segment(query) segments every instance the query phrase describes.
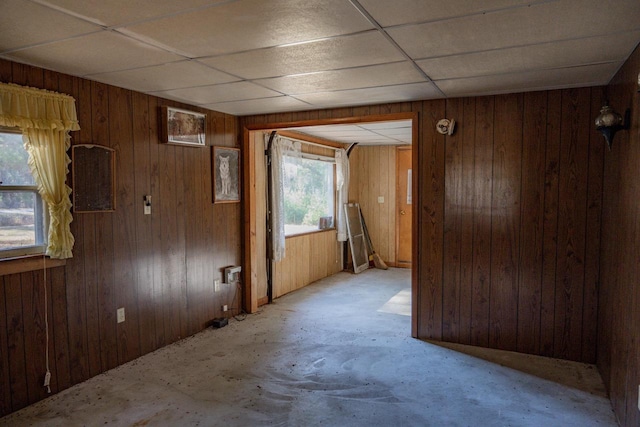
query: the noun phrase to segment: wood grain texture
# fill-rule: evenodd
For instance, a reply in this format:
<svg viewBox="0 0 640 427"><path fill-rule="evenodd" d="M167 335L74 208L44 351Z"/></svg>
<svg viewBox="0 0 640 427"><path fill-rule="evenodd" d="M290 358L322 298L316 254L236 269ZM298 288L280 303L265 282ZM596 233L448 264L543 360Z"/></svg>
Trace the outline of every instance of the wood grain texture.
<svg viewBox="0 0 640 427"><path fill-rule="evenodd" d="M7 337L8 333L6 312L7 314L7 309L5 292L8 287L8 276L0 277L0 285L3 287L0 290L0 313L4 315L0 315L0 417L12 412L12 402L11 404L12 395L10 385L10 372L9 353Z"/></svg>
<svg viewBox="0 0 640 427"><path fill-rule="evenodd" d="M396 157L395 146L355 146L350 155L350 172L349 201L359 203L375 250L385 262L391 265L396 265ZM383 203L378 203L378 197L383 197Z"/></svg>
<svg viewBox="0 0 640 427"><path fill-rule="evenodd" d="M518 315L518 284L520 249L519 231L520 227L522 163L522 95L504 95L495 97L495 114L493 164L491 218L491 270L489 347L510 350L516 350Z"/></svg>
<svg viewBox="0 0 640 427"><path fill-rule="evenodd" d="M548 93L547 106L547 144L545 158L545 179L544 202L543 235L543 252L541 302L541 317L539 354L550 357L554 356L555 293L556 289L556 262L558 251L557 243L559 192L559 176L561 133L561 121L556 119L561 116L561 91L552 91Z"/></svg>
<svg viewBox="0 0 640 427"><path fill-rule="evenodd" d="M473 300L473 259L474 235L473 231L474 223L474 207L476 196L474 192L474 176L476 128L476 99L468 98L463 101L462 110L458 112L459 122L458 138L462 141L458 144L462 147L460 162L462 170L461 178L462 184L460 199L461 200L460 241L460 327L459 342L463 344L471 344L471 327Z"/></svg>
<svg viewBox="0 0 640 427"><path fill-rule="evenodd" d="M442 339L585 361L592 360L593 346L584 340L593 340L593 308L599 304L593 297L594 283L587 284L587 273L596 278L600 250L595 243L585 246L585 242L598 237L589 224L596 226L601 217L598 213L598 174L584 173L588 164L590 125L585 118L596 93L590 89L574 89L570 91L555 91L381 105L345 109L318 111L317 119L338 117L346 123L362 120L380 120L380 116L365 116L411 111L419 116L414 158L416 202L415 229L417 262L413 271L415 305L414 332L419 338ZM267 115L242 118L240 123L248 129L265 129L308 124L309 114L302 112L283 115ZM354 174L351 186L357 192L381 192L379 184L365 180L369 173L362 165L377 162L373 156L357 149L352 158ZM436 121L447 116L457 119L459 127L454 135L444 137L434 131ZM567 249L567 240L582 245L582 258L588 250L588 264L576 269L575 254ZM563 281L570 283L572 298L563 297ZM575 108L571 109L566 93L578 94ZM364 210L371 209L369 200L360 200ZM567 318L572 332L567 334L563 323ZM566 165L577 165L576 156L584 160L579 167ZM571 205L574 212L561 218ZM374 211L367 221L376 222ZM586 199L586 187L594 189Z"/></svg>
<svg viewBox="0 0 640 427"><path fill-rule="evenodd" d="M640 66L640 49L636 48L629 59L612 80L604 93L615 110L621 113L627 108L631 109L630 130L617 133L611 150L603 148L604 167L602 199L600 264L598 298L598 314L597 363L609 392L613 408L621 426L636 426L640 424L640 416L637 406L640 377L640 289L637 284L640 273L640 233L638 196L640 192L638 165L640 161L640 97L637 91L637 77ZM593 286L592 281L597 272L586 263L585 278L588 284L585 290L585 311L591 311L590 303ZM587 241L587 262L595 256ZM601 135L595 135L593 143L605 145ZM595 221L589 217L594 213L590 209L587 215L587 228ZM595 97L602 102L602 93L595 92ZM594 100L592 110L600 107ZM589 207L592 203L592 197L588 196Z"/></svg>
<svg viewBox="0 0 640 427"><path fill-rule="evenodd" d="M517 338L517 351L525 353L537 353L539 348L540 333L543 235L544 201L544 174L546 137L547 93L542 91L524 94L522 162L520 239L520 267L518 281L518 304L519 310Z"/></svg>
<svg viewBox="0 0 640 427"><path fill-rule="evenodd" d="M445 114L446 102L442 100L425 101L422 106L421 128L422 132L420 142L414 155L420 168L416 171L419 196L419 205L414 207L418 216L419 228L416 235L418 240L418 295L413 297L417 299L418 309L418 337L438 340L442 338L442 316L444 308L442 304L443 285L442 280L443 269L444 205L445 137L436 132L435 125Z"/></svg>
<svg viewBox="0 0 640 427"><path fill-rule="evenodd" d="M592 119L589 115L590 109L589 89L562 90L562 107L563 127L561 133L559 205L558 232L558 253L556 275L556 311L554 339L554 356L574 360L581 359L582 316L584 285L584 269L588 158L589 136Z"/></svg>
<svg viewBox="0 0 640 427"><path fill-rule="evenodd" d="M241 294L229 289L214 294L212 284L213 277L222 278L221 270L228 265L240 265L241 212L239 203L227 210L216 210L211 199L211 162L209 149L167 146L158 141L158 107L164 105L195 109L189 106L74 77L0 59L0 72L4 81L61 91L75 97L81 130L71 134L73 144L90 143L108 146L117 150L117 210L112 213L75 214L71 227L75 238L74 257L62 264L49 262L46 276L39 266L12 275L6 268L0 274L0 416L15 411L48 395L42 385L44 373L44 290L47 286L52 391L56 392L202 329L218 313L222 304L232 305ZM219 140L222 145L237 146L237 118L201 109L219 124L208 128L208 145ZM152 195L152 215L143 215L142 197ZM116 324L116 309L125 307L126 322Z"/></svg>
<svg viewBox="0 0 640 427"><path fill-rule="evenodd" d="M483 97L476 100L475 141L474 153L473 220L473 232L472 277L471 332L471 345L489 346L489 310L491 275L490 265L491 261L491 217L492 179L494 124L494 97Z"/></svg>
<svg viewBox="0 0 640 427"><path fill-rule="evenodd" d="M341 270L340 260L339 245L336 239L336 230L329 230L320 232L288 237L286 239L286 255L284 259L275 263L274 268L273 289L274 299L301 288L322 278L327 277Z"/></svg>
<svg viewBox="0 0 640 427"><path fill-rule="evenodd" d="M449 342L460 342L460 316L461 278L462 225L463 211L467 202L463 197L463 167L462 160L463 146L460 132L456 134L446 138L445 147L444 206L443 274L443 312L442 339ZM447 103L446 110L446 117L452 117L461 118L463 111L463 99L459 98Z"/></svg>

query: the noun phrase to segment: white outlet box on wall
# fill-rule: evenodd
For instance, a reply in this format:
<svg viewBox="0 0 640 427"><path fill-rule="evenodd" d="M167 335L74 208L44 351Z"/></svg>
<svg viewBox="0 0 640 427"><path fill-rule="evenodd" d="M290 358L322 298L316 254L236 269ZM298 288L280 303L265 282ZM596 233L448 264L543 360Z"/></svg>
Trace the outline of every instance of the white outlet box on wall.
<svg viewBox="0 0 640 427"><path fill-rule="evenodd" d="M125 308L123 307L117 309L117 323L121 323L125 321Z"/></svg>

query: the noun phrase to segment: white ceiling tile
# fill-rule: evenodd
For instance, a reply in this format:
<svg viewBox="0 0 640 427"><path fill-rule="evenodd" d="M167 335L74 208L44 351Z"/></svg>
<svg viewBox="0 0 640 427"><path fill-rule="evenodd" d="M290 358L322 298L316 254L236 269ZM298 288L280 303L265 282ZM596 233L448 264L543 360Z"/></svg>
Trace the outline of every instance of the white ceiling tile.
<svg viewBox="0 0 640 427"><path fill-rule="evenodd" d="M297 98L319 107L332 106L332 107L345 106L370 105L388 102L396 102L420 100L432 99L442 97L432 83L415 83L413 84L399 85L329 92L310 93L297 96Z"/></svg>
<svg viewBox="0 0 640 427"><path fill-rule="evenodd" d="M12 52L6 56L19 62L35 63L42 67L73 75L83 76L89 74L141 67L175 61L182 59L179 55L169 53L109 31L101 32L50 44Z"/></svg>
<svg viewBox="0 0 640 427"><path fill-rule="evenodd" d="M440 20L448 18L519 6L524 6L542 1L540 0L449 0L445 1L439 0L397 0L391 1L369 0L360 0L360 4L371 14L376 21L384 27L402 24L423 22Z"/></svg>
<svg viewBox="0 0 640 427"><path fill-rule="evenodd" d="M332 133L333 132L357 132L362 129L357 125L346 124L344 125L338 125L329 127L324 125L316 126L305 127L305 130L316 132Z"/></svg>
<svg viewBox="0 0 640 427"><path fill-rule="evenodd" d="M364 33L318 40L312 42L250 51L241 53L201 59L200 61L216 68L247 79L251 79L282 76L286 75L378 64L401 61L405 58L379 31L369 31Z"/></svg>
<svg viewBox="0 0 640 427"><path fill-rule="evenodd" d="M363 123L358 126L365 129L376 130L381 130L401 128L411 128L412 126L411 121L407 121L403 120L404 121L387 121L381 122Z"/></svg>
<svg viewBox="0 0 640 427"><path fill-rule="evenodd" d="M245 0L226 3L199 11L132 26L126 29L132 33L156 40L164 45L172 47L193 57L202 57L311 40L320 38L353 33L374 28L347 0Z"/></svg>
<svg viewBox="0 0 640 427"><path fill-rule="evenodd" d="M128 0L34 0L40 3L68 12L105 26L114 26L141 21L202 7L224 1L225 0L138 0L134 1Z"/></svg>
<svg viewBox="0 0 640 427"><path fill-rule="evenodd" d="M100 27L31 2L22 0L2 0L0 18L0 52L5 52L13 49L66 38L101 30Z"/></svg>
<svg viewBox="0 0 640 427"><path fill-rule="evenodd" d="M184 102L194 103L198 105L220 103L230 101L250 100L259 98L276 97L282 95L277 92L264 88L249 82L236 82L216 85L186 88L166 91L153 92L156 96L165 96L174 99L178 99Z"/></svg>
<svg viewBox="0 0 640 427"><path fill-rule="evenodd" d="M292 128L290 130L325 139L347 143L356 142L360 145L403 145L410 144L412 139L412 124L411 120L403 120L399 121L376 122L356 124L332 125L327 125ZM402 134L395 137L386 136L370 129L392 129L398 131L402 131Z"/></svg>
<svg viewBox="0 0 640 427"><path fill-rule="evenodd" d="M401 47L414 59L423 59L440 56L548 42L556 40L574 39L606 34L614 31L618 32L640 29L640 0L627 0L616 2L611 1L611 6L606 15L601 12L602 7L606 7L601 0L566 0L533 5L529 7L513 9L438 22L389 28L388 32Z"/></svg>
<svg viewBox="0 0 640 427"><path fill-rule="evenodd" d="M227 102L209 104L203 105L203 107L216 111L239 116L267 113L271 113L308 110L314 108L308 104L288 96L280 96L276 97Z"/></svg>
<svg viewBox="0 0 640 427"><path fill-rule="evenodd" d="M640 36L640 30L627 33L576 40L562 41L551 43L450 56L416 61L429 77L435 80L478 76L548 68L556 68L604 62L619 61L624 60L629 53L635 46Z"/></svg>
<svg viewBox="0 0 640 427"><path fill-rule="evenodd" d="M145 92L178 89L188 87L209 85L232 82L238 79L225 73L219 72L194 61L187 60L136 69L90 75L89 78L113 85Z"/></svg>
<svg viewBox="0 0 640 427"><path fill-rule="evenodd" d="M457 96L469 96L489 94L554 89L564 87L585 87L606 84L620 67L622 63L609 63L578 67L533 71L509 74L437 81L438 86L448 97Z"/></svg>
<svg viewBox="0 0 640 427"><path fill-rule="evenodd" d="M410 62L400 62L398 63L386 64L331 71L256 80L265 86L289 94L300 94L316 92L351 89L409 83L421 82L425 80Z"/></svg>

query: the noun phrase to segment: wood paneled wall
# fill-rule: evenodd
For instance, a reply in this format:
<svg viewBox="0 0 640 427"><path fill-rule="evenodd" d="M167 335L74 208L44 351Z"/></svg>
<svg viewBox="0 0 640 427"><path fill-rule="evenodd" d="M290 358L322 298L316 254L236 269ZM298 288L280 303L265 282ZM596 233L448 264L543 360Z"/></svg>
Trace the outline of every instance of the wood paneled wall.
<svg viewBox="0 0 640 427"><path fill-rule="evenodd" d="M340 251L341 246L337 241L337 235L335 230L329 230L320 232L288 237L286 239L286 255L284 259L274 265L273 293L276 298L304 287L316 281L334 274L342 270Z"/></svg>
<svg viewBox="0 0 640 427"><path fill-rule="evenodd" d="M600 88L578 88L564 90L417 102L245 117L240 120L243 126L367 116L390 113L417 112L419 116L418 140L414 142L414 172L417 184L416 212L418 228L413 232L417 239L418 255L414 264L417 275L415 332L418 337L524 352L594 363L595 359L599 252L604 144L592 125L603 97ZM445 137L435 131L435 122L444 117L455 118L459 127L454 135Z"/></svg>
<svg viewBox="0 0 640 427"><path fill-rule="evenodd" d="M87 80L6 61L0 59L0 80L70 94L75 98L82 131L72 133L72 144L93 143L111 147L117 151L117 210L111 213L75 214L71 228L75 238L74 257L66 261L66 266L49 269L37 271L0 276L0 417L47 396L42 384L45 372L44 287L48 290L52 391L57 392L100 373L202 330L211 318L222 316L221 306L239 307L241 295L232 286L222 286L221 291L214 293L213 280L222 278L222 268L241 264L241 204L212 204L211 149L160 144L158 137L158 107L164 105L203 110ZM210 145L237 146L238 130L236 117L208 111L208 136ZM143 215L143 195L152 195L152 215ZM116 324L116 309L125 307L126 322Z"/></svg>
<svg viewBox="0 0 640 427"><path fill-rule="evenodd" d="M355 146L350 155L350 182L349 197L350 201L359 203L375 250L389 266L395 266L396 260L396 146ZM384 203L378 203L378 196L384 197Z"/></svg>
<svg viewBox="0 0 640 427"><path fill-rule="evenodd" d="M640 47L634 53L614 78L607 89L610 105L622 115L627 108L631 109L631 130L617 132L611 151L605 150L604 194L602 229L600 308L598 316L598 352L597 363L607 386L616 415L622 426L640 426L640 412L638 408L638 388L640 381L640 169L640 95L637 91L637 77L640 70ZM604 140L600 137L602 145Z"/></svg>

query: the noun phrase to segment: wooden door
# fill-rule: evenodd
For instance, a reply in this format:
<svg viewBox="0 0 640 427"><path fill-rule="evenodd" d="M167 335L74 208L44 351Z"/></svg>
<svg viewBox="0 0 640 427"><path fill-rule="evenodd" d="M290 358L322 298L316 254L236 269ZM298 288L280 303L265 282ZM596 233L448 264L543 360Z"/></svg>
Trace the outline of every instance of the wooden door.
<svg viewBox="0 0 640 427"><path fill-rule="evenodd" d="M396 234L397 238L396 253L397 266L404 268L411 268L412 256L412 177L412 151L411 147L398 147L396 156L397 160L397 212L396 219L397 227Z"/></svg>

